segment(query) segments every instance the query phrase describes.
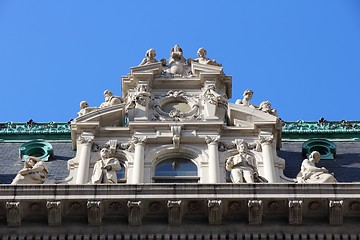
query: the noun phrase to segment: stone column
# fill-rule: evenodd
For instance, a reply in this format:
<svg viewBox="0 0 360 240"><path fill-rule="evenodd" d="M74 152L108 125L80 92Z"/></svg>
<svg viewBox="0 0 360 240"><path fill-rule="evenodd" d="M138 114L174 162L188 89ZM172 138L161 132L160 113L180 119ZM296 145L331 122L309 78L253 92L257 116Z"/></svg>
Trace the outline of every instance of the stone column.
<svg viewBox="0 0 360 240"><path fill-rule="evenodd" d="M264 176L268 181L270 183L275 183L276 179L274 165L273 153L272 149L273 135L260 135L259 138L262 148L263 162L264 172Z"/></svg>
<svg viewBox="0 0 360 240"><path fill-rule="evenodd" d="M219 183L220 181L219 159L218 152L218 142L220 138L220 136L213 137L207 136L206 136L205 140L208 146L208 152L209 156L208 163L208 175L209 175L208 179L208 183Z"/></svg>
<svg viewBox="0 0 360 240"><path fill-rule="evenodd" d="M133 143L135 147L134 158L133 170L132 175L132 184L143 183L144 179L144 151L145 147L146 137L143 138L133 137L132 142Z"/></svg>
<svg viewBox="0 0 360 240"><path fill-rule="evenodd" d="M92 133L88 133L84 132L85 133L82 133L78 140L78 149L80 149L79 160L79 164L76 177L76 184L86 184L88 181L88 177L90 165L90 159L91 149L94 137Z"/></svg>

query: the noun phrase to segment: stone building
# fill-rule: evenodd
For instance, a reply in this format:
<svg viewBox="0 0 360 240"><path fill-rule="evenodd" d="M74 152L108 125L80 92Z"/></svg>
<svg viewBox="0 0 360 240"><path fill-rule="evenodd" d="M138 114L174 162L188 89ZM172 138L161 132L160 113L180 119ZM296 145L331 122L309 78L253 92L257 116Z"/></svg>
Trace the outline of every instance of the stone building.
<svg viewBox="0 0 360 240"><path fill-rule="evenodd" d="M252 90L244 90L244 98L232 103L228 101L232 93L232 78L224 73L222 65L206 57L206 49L200 48L196 59L185 59L183 50L177 44L171 50L169 59L157 61L154 48L149 50L139 66L130 69L130 74L122 77L122 96L114 96L110 90L104 91L104 102L98 107L89 107L86 101L81 102L78 117L68 123L38 123L31 121L27 123L0 123L0 192L0 239L230 239L359 239L360 189L358 173L360 152L359 143L360 123L347 121L331 122L322 119L318 122L282 122L269 102L264 101L258 105L251 103Z"/></svg>

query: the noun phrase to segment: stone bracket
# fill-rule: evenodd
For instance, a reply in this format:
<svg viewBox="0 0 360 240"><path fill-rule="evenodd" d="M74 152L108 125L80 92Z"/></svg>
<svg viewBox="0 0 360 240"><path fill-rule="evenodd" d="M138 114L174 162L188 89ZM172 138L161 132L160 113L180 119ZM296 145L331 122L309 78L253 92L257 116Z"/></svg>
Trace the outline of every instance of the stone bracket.
<svg viewBox="0 0 360 240"><path fill-rule="evenodd" d="M128 207L128 219L129 225L131 225L138 226L142 224L142 202L140 201L128 201L127 205Z"/></svg>
<svg viewBox="0 0 360 240"><path fill-rule="evenodd" d="M301 225L302 223L303 211L302 207L303 205L303 201L301 200L289 200L288 204L289 210L289 224L294 225Z"/></svg>
<svg viewBox="0 0 360 240"><path fill-rule="evenodd" d="M19 227L21 224L22 218L21 209L21 205L19 201L15 201L11 202L6 202L7 216L7 220L8 226L13 227Z"/></svg>
<svg viewBox="0 0 360 240"><path fill-rule="evenodd" d="M181 200L168 200L167 204L168 210L168 220L169 224L173 225L177 225L181 224L183 215L183 205Z"/></svg>
<svg viewBox="0 0 360 240"><path fill-rule="evenodd" d="M249 200L248 203L248 218L249 224L255 224L257 225L262 223L263 211L263 209L262 200Z"/></svg>
<svg viewBox="0 0 360 240"><path fill-rule="evenodd" d="M208 200L208 218L209 224L218 225L222 223L223 212L222 205L222 200Z"/></svg>
<svg viewBox="0 0 360 240"><path fill-rule="evenodd" d="M61 201L47 201L46 206L46 207L48 210L48 224L51 226L57 226L61 225L62 221Z"/></svg>
<svg viewBox="0 0 360 240"><path fill-rule="evenodd" d="M343 200L329 200L329 223L332 225L342 225L343 221Z"/></svg>
<svg viewBox="0 0 360 240"><path fill-rule="evenodd" d="M99 201L89 200L87 203L87 209L88 219L88 223L91 225L100 225L104 214L101 201Z"/></svg>

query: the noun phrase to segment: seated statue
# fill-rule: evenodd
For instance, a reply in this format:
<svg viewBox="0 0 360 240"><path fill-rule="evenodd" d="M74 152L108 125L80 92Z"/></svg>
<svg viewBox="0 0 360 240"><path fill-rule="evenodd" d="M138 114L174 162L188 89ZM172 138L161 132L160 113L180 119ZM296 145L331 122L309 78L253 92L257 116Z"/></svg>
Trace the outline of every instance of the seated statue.
<svg viewBox="0 0 360 240"><path fill-rule="evenodd" d="M248 149L248 145L246 142L242 141L236 145L239 153L238 154L227 159L226 164L226 170L231 172L230 173L230 177L233 183L253 183L257 181L258 175L257 171L253 165L255 161L255 158L251 155L249 154Z"/></svg>
<svg viewBox="0 0 360 240"><path fill-rule="evenodd" d="M48 170L44 162L36 157L30 156L25 160L23 169L20 170L14 179L11 184L42 184L47 180L48 174Z"/></svg>
<svg viewBox="0 0 360 240"><path fill-rule="evenodd" d="M190 61L201 63L199 64L204 64L217 66L221 66L223 65L219 64L214 60L210 59L206 57L207 52L206 49L202 48L199 48L197 52L198 58L197 58L193 60Z"/></svg>
<svg viewBox="0 0 360 240"><path fill-rule="evenodd" d="M140 66L158 62L155 58L156 54L155 50L151 48L152 49L150 49L146 51L146 55L144 56L146 56L139 65Z"/></svg>
<svg viewBox="0 0 360 240"><path fill-rule="evenodd" d="M262 102L261 102L258 108L258 110L268 113L277 117L278 115L276 110L272 108L271 103L268 101L264 101Z"/></svg>
<svg viewBox="0 0 360 240"><path fill-rule="evenodd" d="M86 101L81 101L80 104L80 111L76 114L78 114L78 117L82 116L94 110L99 109L96 107L89 107L88 102Z"/></svg>
<svg viewBox="0 0 360 240"><path fill-rule="evenodd" d="M322 167L323 168L316 167L316 162L317 164L320 160L320 156L321 157L320 153L316 151L314 151L310 154L308 159L304 159L301 165L301 170L298 174L296 179L298 183L333 183L337 182L337 181L333 175L329 173L327 169Z"/></svg>
<svg viewBox="0 0 360 240"><path fill-rule="evenodd" d="M249 89L248 89L244 91L243 95L243 99L240 99L236 100L235 104L237 104L253 108L256 107L250 103L250 99L251 100L253 95L253 91Z"/></svg>
<svg viewBox="0 0 360 240"><path fill-rule="evenodd" d="M120 163L118 159L111 157L110 159L109 154L110 156L110 150L107 148L102 148L100 152L100 159L95 163L91 179L91 183L95 184L104 183L117 183L117 178L116 171L121 169L121 167Z"/></svg>
<svg viewBox="0 0 360 240"><path fill-rule="evenodd" d="M103 102L100 106L100 108L102 108L119 104L121 104L123 101L121 97L115 96L113 94L110 90L105 90L104 93L105 102Z"/></svg>

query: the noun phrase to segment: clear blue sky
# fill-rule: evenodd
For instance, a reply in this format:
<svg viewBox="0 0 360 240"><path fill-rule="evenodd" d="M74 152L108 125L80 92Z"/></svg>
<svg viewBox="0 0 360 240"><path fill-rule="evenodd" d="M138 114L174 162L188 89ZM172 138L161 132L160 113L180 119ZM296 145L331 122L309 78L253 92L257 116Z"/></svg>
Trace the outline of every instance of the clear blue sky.
<svg viewBox="0 0 360 240"><path fill-rule="evenodd" d="M358 105L360 74L360 0L315 0L193 1L126 1L110 0L104 1L82 0L53 1L47 0L0 0L0 122L24 122L32 119L37 122L66 121L76 117L80 101L87 100L90 106L99 106L103 100L103 90L110 89L117 95L121 94L121 77L128 74L130 68L139 64L148 48L154 48L157 53L157 59L168 58L171 47L177 43L183 48L185 58L195 58L198 47L206 47L209 57L223 64L225 74L233 76L233 96L231 102L241 97L245 88L254 90L253 104L257 104L268 99L284 121L308 120L315 121L322 117L329 120L360 120Z"/></svg>

